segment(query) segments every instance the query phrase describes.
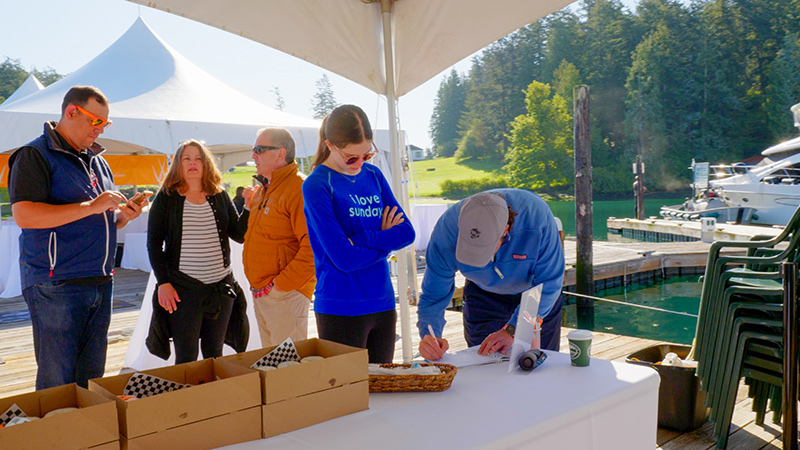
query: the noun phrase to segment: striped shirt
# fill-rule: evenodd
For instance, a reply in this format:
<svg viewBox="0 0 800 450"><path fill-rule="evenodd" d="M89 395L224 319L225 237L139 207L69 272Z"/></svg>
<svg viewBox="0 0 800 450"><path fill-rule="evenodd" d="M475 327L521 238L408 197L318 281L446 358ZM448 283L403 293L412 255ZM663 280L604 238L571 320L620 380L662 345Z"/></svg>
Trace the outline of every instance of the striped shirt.
<svg viewBox="0 0 800 450"><path fill-rule="evenodd" d="M184 204L181 247L179 270L184 273L206 284L216 283L226 277L231 269L225 267L215 219L214 215L208 202L197 205L185 200Z"/></svg>

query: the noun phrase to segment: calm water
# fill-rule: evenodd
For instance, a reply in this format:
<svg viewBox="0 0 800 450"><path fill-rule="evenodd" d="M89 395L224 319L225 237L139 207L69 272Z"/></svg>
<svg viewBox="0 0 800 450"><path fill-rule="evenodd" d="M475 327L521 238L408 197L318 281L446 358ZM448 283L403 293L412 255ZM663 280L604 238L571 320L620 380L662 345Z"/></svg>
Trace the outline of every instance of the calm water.
<svg viewBox="0 0 800 450"><path fill-rule="evenodd" d="M599 301L595 301L595 331L607 332L617 334L690 345L695 335L697 318ZM702 285L698 280L699 276L691 277L674 277L656 284L637 284L600 291L595 296L629 303L650 306L672 311L682 312L697 315ZM568 303L563 309L569 327L577 327L575 304L575 297L567 296Z"/></svg>
<svg viewBox="0 0 800 450"><path fill-rule="evenodd" d="M634 200L619 200L593 201L593 240L608 240L606 221L609 217L626 218L634 218ZM553 201L547 202L556 217L561 219L566 235L575 236L575 203L570 201ZM672 205L681 203L684 199L651 199L645 198L645 209L646 217L658 215L660 207L664 205Z"/></svg>

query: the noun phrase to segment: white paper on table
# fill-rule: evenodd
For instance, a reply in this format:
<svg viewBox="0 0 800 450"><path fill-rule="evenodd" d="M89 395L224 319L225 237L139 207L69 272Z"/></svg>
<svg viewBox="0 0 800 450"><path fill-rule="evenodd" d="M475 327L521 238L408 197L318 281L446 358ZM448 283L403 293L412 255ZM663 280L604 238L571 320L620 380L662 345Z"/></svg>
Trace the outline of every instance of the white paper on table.
<svg viewBox="0 0 800 450"><path fill-rule="evenodd" d="M534 334L534 323L538 315L538 311L543 285L540 284L522 293L520 306L517 321L514 339L512 346L508 371L509 374L518 368L517 362L522 354L531 348L531 345Z"/></svg>
<svg viewBox="0 0 800 450"><path fill-rule="evenodd" d="M482 355L478 354L479 345L455 352L451 353L445 353L441 359L436 361L426 360L431 363L439 363L450 364L460 368L480 365L491 364L508 361L508 355L496 352L488 355Z"/></svg>

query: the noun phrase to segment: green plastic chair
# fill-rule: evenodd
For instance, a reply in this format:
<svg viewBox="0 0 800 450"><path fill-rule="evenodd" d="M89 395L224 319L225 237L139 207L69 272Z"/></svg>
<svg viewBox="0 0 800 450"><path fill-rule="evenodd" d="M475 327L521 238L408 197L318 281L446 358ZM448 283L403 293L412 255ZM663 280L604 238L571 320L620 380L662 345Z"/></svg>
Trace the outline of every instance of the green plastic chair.
<svg viewBox="0 0 800 450"><path fill-rule="evenodd" d="M715 389L719 384L722 377L718 376L713 376L712 372L720 367L725 367L729 358L733 355L727 350L730 348L730 342L736 338L735 322L737 319L758 320L769 320L780 321L783 308L783 304L767 303L760 303L749 301L741 301L732 303L728 309L724 312L724 319L721 323L726 324L720 330L720 334L717 340L712 364L705 364L704 369L709 368L711 369L701 371L709 378L704 378L708 383L701 382L701 386L708 386L707 392ZM701 367L698 362L698 369Z"/></svg>
<svg viewBox="0 0 800 450"><path fill-rule="evenodd" d="M782 340L782 336L776 336L770 333L764 333L757 331L744 331L738 334L738 339L732 343L731 349L734 353L735 357L730 360L726 368L727 372L725 377L728 381L718 393L720 397L716 398L716 413L712 435L717 437L717 448L721 450L726 449L735 402L736 393L739 381L743 375L743 363L745 351L750 340L756 340L762 342L774 342L777 346ZM762 372L766 373L768 371L761 371L753 367L748 367L747 377L753 378L761 376ZM711 408L713 413L715 408ZM778 321L774 321L783 324Z"/></svg>
<svg viewBox="0 0 800 450"><path fill-rule="evenodd" d="M718 241L713 243L708 257L701 298L693 356L699 361L708 347L705 342L709 339L710 333L714 333L718 326L715 315L711 313L730 283L734 282L739 285L758 284L765 285L757 282L750 283L749 280L778 280L781 274L776 270L782 262L789 260L796 261L800 252L800 233L796 232L800 223L800 208L798 208L787 226L778 237L764 241L747 241L739 242ZM749 254L766 254L769 256L720 256L719 251L726 247L748 248ZM787 248L775 251L774 246L789 238ZM737 267L726 271L726 266L731 264L745 265L744 269ZM762 271L767 267L773 267L776 271ZM752 270L747 267L756 267L761 270ZM778 286L777 282L769 286Z"/></svg>
<svg viewBox="0 0 800 450"><path fill-rule="evenodd" d="M698 364L698 374L701 378L701 386L705 386L710 370L717 364L724 361L726 355L724 351L730 338L728 334L733 318L739 310L749 310L754 312L765 311L778 315L782 310L782 288L776 289L745 286L732 286L726 289L722 297L713 307L705 320L710 321L711 325L706 329L711 335L704 341L706 346L700 357L696 357ZM763 314L756 314L757 317L763 317Z"/></svg>
<svg viewBox="0 0 800 450"><path fill-rule="evenodd" d="M726 393L731 385L738 385L739 380L738 371L734 370L734 363L741 355L736 350L742 335L747 332L755 333L766 338L775 336L780 337L782 333L782 321L768 318L756 318L745 315L734 319L730 326L731 330L725 335L730 338L722 344L726 347L720 355L720 361L714 365L710 374L706 398L707 404L711 409L710 418L714 419L726 408L728 399Z"/></svg>

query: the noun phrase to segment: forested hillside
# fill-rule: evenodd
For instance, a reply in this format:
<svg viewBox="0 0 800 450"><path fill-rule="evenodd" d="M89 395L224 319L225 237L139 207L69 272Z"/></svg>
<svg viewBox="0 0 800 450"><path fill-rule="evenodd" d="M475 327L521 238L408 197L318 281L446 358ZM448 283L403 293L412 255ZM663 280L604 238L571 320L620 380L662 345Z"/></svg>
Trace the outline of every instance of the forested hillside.
<svg viewBox="0 0 800 450"><path fill-rule="evenodd" d="M686 185L691 173L686 169L693 157L698 161L733 162L758 154L766 147L796 134L789 107L800 101L800 0L716 0L685 3L665 0L643 0L634 11L629 11L617 0L583 0L573 11L566 9L523 28L486 48L473 62L468 74L452 71L440 86L429 130L436 155L491 159L505 163L509 185L553 192L569 192L572 188L572 94L574 85L585 84L590 87L593 172L594 190L599 193L630 192L632 180L631 167L637 152L643 155L647 169L646 181L651 190L668 190Z"/></svg>

